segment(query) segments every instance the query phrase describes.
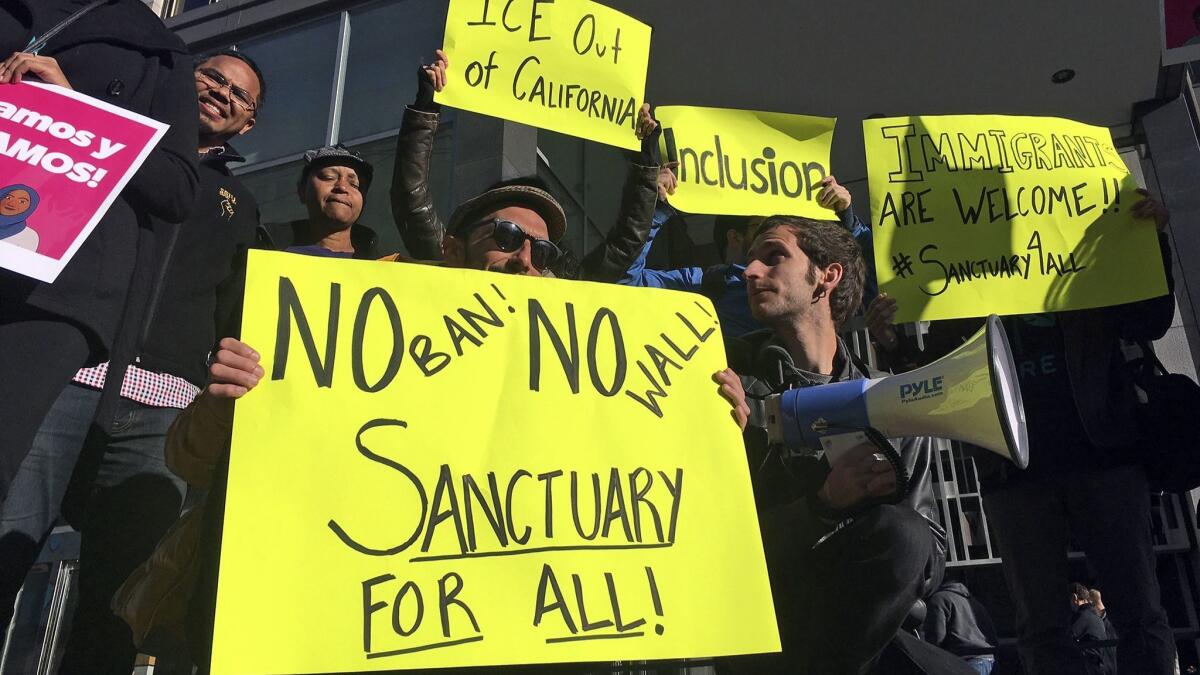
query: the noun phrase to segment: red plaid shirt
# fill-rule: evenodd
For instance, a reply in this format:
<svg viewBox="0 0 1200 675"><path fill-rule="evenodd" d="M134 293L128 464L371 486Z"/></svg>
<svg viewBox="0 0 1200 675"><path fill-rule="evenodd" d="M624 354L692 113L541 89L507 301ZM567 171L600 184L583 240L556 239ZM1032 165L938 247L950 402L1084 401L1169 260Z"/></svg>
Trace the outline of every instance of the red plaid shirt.
<svg viewBox="0 0 1200 675"><path fill-rule="evenodd" d="M185 379L169 374L152 372L131 364L127 369L120 391L121 397L152 407L183 409L187 407L201 390ZM79 370L73 381L78 384L95 389L103 389L107 376L108 362L93 367Z"/></svg>

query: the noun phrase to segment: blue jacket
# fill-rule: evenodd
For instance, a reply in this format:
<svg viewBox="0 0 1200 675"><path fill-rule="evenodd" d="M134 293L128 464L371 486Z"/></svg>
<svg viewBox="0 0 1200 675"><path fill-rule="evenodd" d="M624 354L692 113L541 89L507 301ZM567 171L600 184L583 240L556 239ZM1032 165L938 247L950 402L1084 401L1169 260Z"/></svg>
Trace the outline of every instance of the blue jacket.
<svg viewBox="0 0 1200 675"><path fill-rule="evenodd" d="M649 235L639 254L617 283L624 285L704 292L713 300L724 334L728 336L737 336L763 328L750 314L744 275L745 265L723 264L708 268L688 267L664 271L647 269L645 263L652 245L663 224L675 213L671 206L660 202L655 210ZM873 264L873 241L870 228L853 213L852 208L839 213L839 219L860 245L866 264L866 280L864 286L864 303L869 303L879 292Z"/></svg>

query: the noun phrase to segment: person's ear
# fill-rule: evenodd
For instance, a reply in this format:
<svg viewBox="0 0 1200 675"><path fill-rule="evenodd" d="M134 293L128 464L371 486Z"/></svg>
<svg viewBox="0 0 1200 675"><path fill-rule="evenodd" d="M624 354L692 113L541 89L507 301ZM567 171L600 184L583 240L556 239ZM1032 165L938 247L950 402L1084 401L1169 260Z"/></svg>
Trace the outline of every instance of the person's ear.
<svg viewBox="0 0 1200 675"><path fill-rule="evenodd" d="M252 116L243 126L238 132L238 135L243 135L252 129L256 124L257 120L257 116Z"/></svg>
<svg viewBox="0 0 1200 675"><path fill-rule="evenodd" d="M445 235L442 241L442 258L447 266L460 268L465 267L466 259L466 244L464 240L454 235Z"/></svg>
<svg viewBox="0 0 1200 675"><path fill-rule="evenodd" d="M844 269L841 263L836 262L832 262L822 270L818 280L818 285L817 292L819 297L830 297L842 280L844 273Z"/></svg>

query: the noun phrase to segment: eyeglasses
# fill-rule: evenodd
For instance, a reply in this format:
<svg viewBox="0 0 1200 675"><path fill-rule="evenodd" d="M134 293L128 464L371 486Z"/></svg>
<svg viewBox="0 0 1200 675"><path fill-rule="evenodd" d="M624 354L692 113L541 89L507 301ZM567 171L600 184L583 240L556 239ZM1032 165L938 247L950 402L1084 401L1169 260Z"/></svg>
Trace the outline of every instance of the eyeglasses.
<svg viewBox="0 0 1200 675"><path fill-rule="evenodd" d="M511 221L497 218L493 218L478 223L466 229L467 231L490 223L493 227L491 236L500 251L510 253L519 250L527 239L531 244L531 261L534 267L543 271L554 265L562 255L562 250L554 243L546 239L539 239L528 234L517 224Z"/></svg>
<svg viewBox="0 0 1200 675"><path fill-rule="evenodd" d="M258 106L252 95L244 89L233 84L220 72L211 68L199 68L195 71L203 83L211 89L218 90L228 88L232 99L242 110L249 112L255 112Z"/></svg>

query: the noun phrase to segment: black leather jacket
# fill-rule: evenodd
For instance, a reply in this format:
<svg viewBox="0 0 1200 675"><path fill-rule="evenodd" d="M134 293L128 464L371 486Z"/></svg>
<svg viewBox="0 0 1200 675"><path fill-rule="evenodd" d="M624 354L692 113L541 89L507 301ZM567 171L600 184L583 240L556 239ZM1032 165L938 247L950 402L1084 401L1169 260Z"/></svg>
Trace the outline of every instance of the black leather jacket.
<svg viewBox="0 0 1200 675"><path fill-rule="evenodd" d="M799 536L799 545L811 545L834 528L845 514L832 513L822 506L816 496L830 470L825 461L796 455L785 448L768 444L763 401L752 398L780 392L793 386L807 386L805 374L796 368L788 352L776 339L769 329L726 340L730 367L741 377L751 412L748 426L744 435L757 507L761 517L771 513L785 512L792 521L790 529ZM890 439L897 447L910 475L909 489L900 501L917 511L927 522L935 542L935 556L939 562L929 576L940 578L940 568L945 555L945 532L936 519L937 506L931 484L931 463L933 459L933 439L923 438ZM832 382L859 379L880 375L865 371L850 358L848 349L839 337Z"/></svg>
<svg viewBox="0 0 1200 675"><path fill-rule="evenodd" d="M441 260L441 242L445 234L445 227L436 213L429 192L428 179L435 136L439 120L439 113L423 112L408 106L404 112L396 150L392 185L390 193L393 216L408 252L414 259ZM658 167L631 164L624 186L621 205L616 223L603 242L586 254L581 263L581 278L590 281L614 282L621 277L640 251L648 236L657 198L657 181Z"/></svg>

